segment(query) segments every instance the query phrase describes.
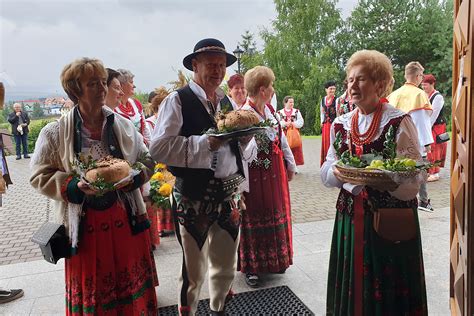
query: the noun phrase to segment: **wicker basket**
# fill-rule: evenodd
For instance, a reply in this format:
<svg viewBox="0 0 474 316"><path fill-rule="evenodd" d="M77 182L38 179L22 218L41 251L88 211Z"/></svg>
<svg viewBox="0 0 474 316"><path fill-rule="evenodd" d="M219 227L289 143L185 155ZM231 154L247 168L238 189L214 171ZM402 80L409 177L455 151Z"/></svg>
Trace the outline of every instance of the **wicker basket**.
<svg viewBox="0 0 474 316"><path fill-rule="evenodd" d="M388 172L382 170L376 169L371 169L350 167L338 165L335 165L336 169L340 172L338 179L344 182L350 183L355 185L382 186L392 187L397 185ZM418 169L413 171L401 171L397 172L397 177L400 179L407 179L412 178L417 176L420 171Z"/></svg>

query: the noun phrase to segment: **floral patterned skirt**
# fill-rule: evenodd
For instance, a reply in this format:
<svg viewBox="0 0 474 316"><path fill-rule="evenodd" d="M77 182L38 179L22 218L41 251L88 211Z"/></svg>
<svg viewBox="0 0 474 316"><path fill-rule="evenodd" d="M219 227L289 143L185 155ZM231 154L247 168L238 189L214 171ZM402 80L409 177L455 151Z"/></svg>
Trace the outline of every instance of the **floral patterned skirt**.
<svg viewBox="0 0 474 316"><path fill-rule="evenodd" d="M363 315L427 315L427 305L423 259L422 254L421 241L419 237L413 240L395 244L380 238L374 230L372 225L373 215L367 211L364 217L364 247L363 270ZM333 235L330 257L327 291L327 315L354 315L354 279L357 275L354 270L354 230L353 217L347 213L337 212ZM414 210L418 227L418 218L416 210ZM420 236L419 227L417 236Z"/></svg>
<svg viewBox="0 0 474 316"><path fill-rule="evenodd" d="M289 267L292 263L293 252L292 243L290 198L287 178L281 152L271 155L271 165L267 170L265 167L249 169L250 193L245 193L245 203L247 207L242 213L241 234L239 250L239 270L244 273L274 273L282 271ZM278 152L278 147L274 146L273 150Z"/></svg>
<svg viewBox="0 0 474 316"><path fill-rule="evenodd" d="M83 231L79 243L78 253L65 261L66 291L66 315L94 314L103 315L157 315L157 300L155 289L158 283L154 259L151 253L151 247L149 235L147 231L132 235L128 219L127 213L122 204L116 203L110 208L105 210L86 209L86 214L81 223Z"/></svg>

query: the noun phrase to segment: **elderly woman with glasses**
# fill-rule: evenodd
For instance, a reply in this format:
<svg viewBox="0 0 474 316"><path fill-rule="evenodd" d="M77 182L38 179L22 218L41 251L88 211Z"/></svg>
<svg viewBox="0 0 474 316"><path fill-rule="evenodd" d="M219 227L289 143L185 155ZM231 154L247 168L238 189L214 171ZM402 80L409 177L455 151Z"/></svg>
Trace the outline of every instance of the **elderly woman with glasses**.
<svg viewBox="0 0 474 316"><path fill-rule="evenodd" d="M346 183L335 166L343 154L348 153L359 156L377 151L387 157L392 154L384 151L387 143L396 144L395 153L397 157L406 157L416 160L421 159L417 130L410 116L394 107L385 99L392 81L393 72L390 60L381 52L370 50L362 50L353 54L348 61L346 69L349 96L357 109L336 118L331 128L329 151L321 170L321 177L325 186L341 188L337 202L329 265L326 311L328 315L427 315L427 305L420 230L418 220L416 195L420 186L417 181L401 184L397 187L377 186L356 186Z"/></svg>
<svg viewBox="0 0 474 316"><path fill-rule="evenodd" d="M116 114L104 105L107 89L107 72L100 60L87 58L81 58L65 66L61 74L61 80L64 90L76 104L68 114L44 127L39 135L31 165L32 172L30 183L42 194L55 201L56 220L64 225L70 240L71 257L65 260L66 296L66 314L118 314L122 315L143 314L157 314L157 302L155 288L157 282L155 264L152 256L149 236L146 231L149 226L144 203L139 188L151 176L154 164L142 139L130 121ZM96 160L110 155L125 160L131 164L140 163L142 171L128 184L101 194L78 176L74 166L78 166L82 156L89 156Z"/></svg>

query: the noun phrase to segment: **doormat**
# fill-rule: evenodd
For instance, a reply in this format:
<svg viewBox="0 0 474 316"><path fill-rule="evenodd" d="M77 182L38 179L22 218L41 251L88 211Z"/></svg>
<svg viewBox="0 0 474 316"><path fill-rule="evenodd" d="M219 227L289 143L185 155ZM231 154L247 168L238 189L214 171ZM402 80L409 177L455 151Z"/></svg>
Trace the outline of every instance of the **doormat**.
<svg viewBox="0 0 474 316"><path fill-rule="evenodd" d="M231 315L315 315L286 285L258 290L238 293L226 305L226 314ZM173 305L159 308L159 316L173 316L178 315L178 310L177 305ZM209 304L209 299L199 300L197 315L210 315Z"/></svg>

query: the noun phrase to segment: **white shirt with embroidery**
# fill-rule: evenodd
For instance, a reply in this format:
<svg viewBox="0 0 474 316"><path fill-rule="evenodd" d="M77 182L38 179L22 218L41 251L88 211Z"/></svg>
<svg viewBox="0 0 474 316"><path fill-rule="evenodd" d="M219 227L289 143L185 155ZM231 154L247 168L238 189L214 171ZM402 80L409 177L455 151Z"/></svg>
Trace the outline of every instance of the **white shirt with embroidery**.
<svg viewBox="0 0 474 316"><path fill-rule="evenodd" d="M294 127L298 129L302 128L304 124L304 120L300 111L294 108L293 107L289 115L290 116L295 116L296 118L294 122L293 120ZM290 123L286 121L287 113L284 109L277 111L277 117L279 120L282 127L285 128Z"/></svg>
<svg viewBox="0 0 474 316"><path fill-rule="evenodd" d="M156 126L152 134L152 139L150 147L150 152L153 158L168 165L178 167L210 169L214 170L215 178L225 178L238 172L236 158L228 143L223 144L218 150L214 152L210 151L208 140L208 135L192 135L188 137L180 136L181 129L183 124L182 109L181 101L176 90L166 97L160 106ZM212 113L207 104L208 100L205 91L197 84L193 81L189 81L189 86L193 92L198 98L208 113ZM253 160L256 155L256 144L253 138L245 148L241 148L242 157L244 162ZM216 91L218 101L222 100L224 93L219 87ZM220 103L215 110L220 111ZM186 150L188 154L186 159Z"/></svg>

